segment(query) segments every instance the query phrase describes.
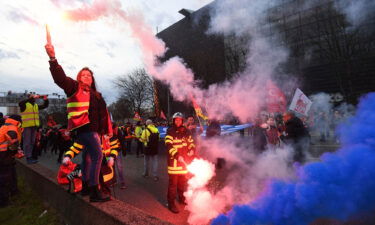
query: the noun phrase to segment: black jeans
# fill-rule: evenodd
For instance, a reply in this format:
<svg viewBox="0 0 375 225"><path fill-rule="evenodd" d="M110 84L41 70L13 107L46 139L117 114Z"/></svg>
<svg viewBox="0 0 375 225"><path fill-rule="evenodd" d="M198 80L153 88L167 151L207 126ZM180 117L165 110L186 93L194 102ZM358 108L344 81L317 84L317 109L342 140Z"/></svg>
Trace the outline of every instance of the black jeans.
<svg viewBox="0 0 375 225"><path fill-rule="evenodd" d="M144 147L142 142L138 140L137 139L137 144L136 155L139 156L139 154L143 154L144 153L143 148Z"/></svg>
<svg viewBox="0 0 375 225"><path fill-rule="evenodd" d="M167 195L168 203L174 203L174 202L176 198L176 194L178 193L179 201L185 201L185 198L183 194L186 191L187 187L187 178L185 174L173 175L169 174L169 178L168 191ZM177 193L176 193L176 189L177 189Z"/></svg>
<svg viewBox="0 0 375 225"><path fill-rule="evenodd" d="M58 148L59 146L59 155L57 161L58 163L62 163L63 156L65 152L69 150L70 146L73 144L72 141L68 140L69 141L62 140L59 145Z"/></svg>
<svg viewBox="0 0 375 225"><path fill-rule="evenodd" d="M126 145L126 150L130 155L131 153L131 148L132 140L127 140L125 141Z"/></svg>

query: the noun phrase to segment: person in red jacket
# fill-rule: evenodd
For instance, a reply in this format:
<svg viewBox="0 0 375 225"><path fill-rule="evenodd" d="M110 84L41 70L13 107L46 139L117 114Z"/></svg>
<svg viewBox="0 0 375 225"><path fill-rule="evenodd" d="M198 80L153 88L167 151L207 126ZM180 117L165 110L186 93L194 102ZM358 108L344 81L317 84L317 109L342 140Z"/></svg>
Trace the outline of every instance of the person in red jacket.
<svg viewBox="0 0 375 225"><path fill-rule="evenodd" d="M90 191L90 201L101 202L110 200L109 196L104 196L99 189L99 174L103 157L101 149L100 136L105 135L112 136L112 128L108 111L104 100L101 94L97 90L93 73L89 68L85 67L79 71L76 80L66 76L64 70L58 63L55 57L54 45L48 44L45 47L47 53L50 58L49 62L50 66L50 70L55 83L64 90L67 96L68 126L68 131L76 131L76 136L78 141L86 147L83 153L82 174L84 181L88 182L88 186Z"/></svg>

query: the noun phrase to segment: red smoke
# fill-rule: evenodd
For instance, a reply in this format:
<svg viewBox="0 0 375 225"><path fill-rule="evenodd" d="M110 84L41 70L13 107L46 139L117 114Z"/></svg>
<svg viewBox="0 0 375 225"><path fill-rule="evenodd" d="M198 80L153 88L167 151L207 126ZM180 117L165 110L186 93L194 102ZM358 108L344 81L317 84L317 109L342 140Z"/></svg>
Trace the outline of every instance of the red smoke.
<svg viewBox="0 0 375 225"><path fill-rule="evenodd" d="M225 119L228 115L232 115L244 122L254 117L260 106L265 104L262 92L264 92L264 81L253 76L246 74L239 79L222 84L210 86L208 90L203 90L197 87L193 72L187 67L182 59L178 57L174 57L161 64L156 61L156 57L163 56L166 51L165 43L161 40L155 37L150 26L146 24L141 13L134 10L127 12L121 9L121 3L117 0L96 0L91 4L84 4L81 8L67 11L68 18L75 21L86 21L97 20L103 17L114 17L121 18L125 23L129 25L132 31L132 36L139 41L146 70L152 76L168 85L174 98L179 101L191 101L190 95L193 95L197 101L198 105L203 106L207 111L209 118ZM261 76L262 72L256 71ZM269 75L267 71L264 76ZM208 101L209 105L203 103Z"/></svg>

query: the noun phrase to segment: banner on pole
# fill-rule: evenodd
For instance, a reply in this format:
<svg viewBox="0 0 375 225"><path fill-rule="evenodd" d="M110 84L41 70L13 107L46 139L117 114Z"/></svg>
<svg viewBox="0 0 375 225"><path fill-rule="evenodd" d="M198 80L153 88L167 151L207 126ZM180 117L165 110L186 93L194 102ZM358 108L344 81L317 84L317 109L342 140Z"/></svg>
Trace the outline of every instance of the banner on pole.
<svg viewBox="0 0 375 225"><path fill-rule="evenodd" d="M298 113L308 116L308 113L312 104L312 102L301 90L297 88L294 95L293 99L290 105L289 109Z"/></svg>
<svg viewBox="0 0 375 225"><path fill-rule="evenodd" d="M286 111L287 103L285 95L281 89L273 82L270 80L268 80L266 84L267 92L266 100L267 102L267 111L271 113L277 113L275 112L283 113Z"/></svg>
<svg viewBox="0 0 375 225"><path fill-rule="evenodd" d="M191 95L191 99L193 106L193 107L196 113L196 116L202 118L204 120L208 120L208 117L207 116L203 114L201 107L197 104L194 97L192 96Z"/></svg>

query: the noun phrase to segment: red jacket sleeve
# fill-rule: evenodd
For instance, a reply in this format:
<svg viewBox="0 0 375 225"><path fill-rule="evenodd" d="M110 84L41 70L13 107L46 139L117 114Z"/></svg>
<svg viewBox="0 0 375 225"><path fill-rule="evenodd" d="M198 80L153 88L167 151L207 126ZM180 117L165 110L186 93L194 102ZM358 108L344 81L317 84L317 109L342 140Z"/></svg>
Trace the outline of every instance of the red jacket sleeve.
<svg viewBox="0 0 375 225"><path fill-rule="evenodd" d="M78 82L69 77L67 77L62 67L58 64L57 60L51 60L49 61L50 65L50 70L55 83L61 88L62 88L68 97L73 95L76 91L78 87Z"/></svg>

